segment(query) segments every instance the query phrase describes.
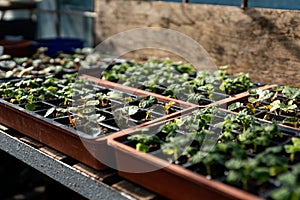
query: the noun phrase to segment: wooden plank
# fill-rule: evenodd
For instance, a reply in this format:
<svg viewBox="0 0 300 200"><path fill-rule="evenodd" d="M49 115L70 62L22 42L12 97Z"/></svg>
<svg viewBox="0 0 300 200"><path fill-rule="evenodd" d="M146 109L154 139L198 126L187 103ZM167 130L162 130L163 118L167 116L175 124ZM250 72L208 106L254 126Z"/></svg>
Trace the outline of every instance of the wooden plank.
<svg viewBox="0 0 300 200"><path fill-rule="evenodd" d="M99 171L89 167L83 164L80 163L78 164L73 165L74 168L77 169L91 177L102 182L106 183L113 180L112 179L116 180L113 182L116 182L120 180L118 176L116 171L112 169L109 168L104 170Z"/></svg>
<svg viewBox="0 0 300 200"><path fill-rule="evenodd" d="M19 138L20 140L28 144L29 144L34 147L39 148L43 147L44 145L41 143L31 138L27 137L23 137Z"/></svg>
<svg viewBox="0 0 300 200"><path fill-rule="evenodd" d="M155 199L157 198L155 194L133 183L125 180L122 181L111 186L114 188L127 194L128 194L133 197L137 199L146 200Z"/></svg>
<svg viewBox="0 0 300 200"><path fill-rule="evenodd" d="M9 129L9 128L5 126L0 124L0 130L4 131L8 131Z"/></svg>
<svg viewBox="0 0 300 200"><path fill-rule="evenodd" d="M62 159L66 158L66 155L63 154L51 148L45 146L45 147L40 148L39 150L54 158L58 160L62 160Z"/></svg>
<svg viewBox="0 0 300 200"><path fill-rule="evenodd" d="M121 1L95 1L95 10L98 15L95 21L95 25L96 39L98 43L117 33L127 30L140 27L162 27L178 31L189 36L203 46L208 52L218 66L223 65L230 65L233 73L242 71L249 72L251 76L254 80L271 84L287 84L300 86L300 11L292 11L268 9L242 9L238 7L175 3L167 2L143 2L128 0ZM148 51L139 51L132 57L147 57L155 55L159 57L161 51L157 54L152 50ZM165 57L166 53L161 56Z"/></svg>

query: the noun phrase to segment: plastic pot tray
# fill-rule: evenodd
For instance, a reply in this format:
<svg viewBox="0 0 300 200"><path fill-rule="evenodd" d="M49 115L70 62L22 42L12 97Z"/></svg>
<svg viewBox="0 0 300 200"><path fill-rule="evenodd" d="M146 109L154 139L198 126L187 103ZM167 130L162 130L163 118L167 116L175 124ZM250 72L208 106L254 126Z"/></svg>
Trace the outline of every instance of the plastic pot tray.
<svg viewBox="0 0 300 200"><path fill-rule="evenodd" d="M119 175L129 180L137 183L169 199L219 199L229 199L252 200L265 198L250 193L218 181L224 179L223 175L219 178L208 179L203 175L194 172L189 169L193 169L191 165L185 164L182 165L170 164L159 148L148 153L144 153L136 150L131 142L126 138L130 135L141 133L147 134L147 130L151 134L157 134L159 127L166 122L174 119L170 119L166 121L150 125L138 130L128 130L114 137L110 137L108 140L108 145L114 148ZM290 138L300 133L291 129L287 129L283 127L281 130L284 135L284 139L280 142L272 141L272 145L284 145L290 142ZM251 153L249 157L254 156ZM222 109L224 112L228 112Z"/></svg>
<svg viewBox="0 0 300 200"><path fill-rule="evenodd" d="M106 153L107 148L106 141L110 136L120 134L123 130L118 129L112 130L109 134L93 137L61 123L60 124L58 119L49 119L38 113L39 111L34 112L26 110L20 106L11 103L3 99L0 99L0 122L5 125L18 131L43 143L67 155L96 169L102 169L107 167L98 160L106 159L104 157L112 158L109 152ZM152 121L145 122L129 128L127 129L133 130L140 127L176 116L182 113L195 108L193 105L168 98L159 96L155 94L138 90L134 88L126 87L107 81L98 80L88 76L83 77L95 83L95 84L104 88L112 88L112 90L116 90L139 96L150 96L148 95L156 96L158 100L164 102L175 101L176 105L180 108L180 110L171 114L156 118Z"/></svg>
<svg viewBox="0 0 300 200"><path fill-rule="evenodd" d="M279 123L279 127L280 126L300 131L300 127L294 127L283 123L283 121L284 119L290 117L288 116L283 114L281 115L277 115L273 113L269 113L269 119L264 119L264 117L267 113L266 110L261 109L255 106L256 111L255 112L253 115L262 121L269 122L273 121L277 121ZM231 104L235 102L239 102L244 103L245 106L248 102L247 100L250 95L248 92L245 92L240 94L235 97L230 98L225 101L215 102L218 104L223 108L225 108L227 109ZM278 85L267 85L256 89L265 90L273 90L271 89L275 87ZM295 115L299 117L299 108L297 112ZM234 110L233 113L236 113Z"/></svg>

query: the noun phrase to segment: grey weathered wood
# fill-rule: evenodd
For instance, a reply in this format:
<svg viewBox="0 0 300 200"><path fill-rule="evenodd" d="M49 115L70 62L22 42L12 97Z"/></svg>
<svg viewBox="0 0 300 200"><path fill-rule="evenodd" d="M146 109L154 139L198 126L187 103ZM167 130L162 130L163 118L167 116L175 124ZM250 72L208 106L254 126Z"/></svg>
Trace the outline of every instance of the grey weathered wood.
<svg viewBox="0 0 300 200"><path fill-rule="evenodd" d="M117 189L118 190L126 193L131 195L132 196L137 199L146 200L155 199L156 197L157 196L153 193L135 184L125 180L122 181L117 183L113 185L112 186L112 187Z"/></svg>
<svg viewBox="0 0 300 200"><path fill-rule="evenodd" d="M175 3L165 2L142 2L127 0L99 0L95 2L95 10L98 16L95 22L96 38L97 42L103 41L114 34L137 27L163 27L179 31L189 36L199 42L208 52L218 66L223 65L232 65L231 72L249 72L251 76L254 80L270 83L300 85L300 77L299 73L300 65L300 11L292 11L265 9L242 9L237 7ZM152 51L144 51L132 55L136 58L156 54ZM163 57L168 54L162 54Z"/></svg>

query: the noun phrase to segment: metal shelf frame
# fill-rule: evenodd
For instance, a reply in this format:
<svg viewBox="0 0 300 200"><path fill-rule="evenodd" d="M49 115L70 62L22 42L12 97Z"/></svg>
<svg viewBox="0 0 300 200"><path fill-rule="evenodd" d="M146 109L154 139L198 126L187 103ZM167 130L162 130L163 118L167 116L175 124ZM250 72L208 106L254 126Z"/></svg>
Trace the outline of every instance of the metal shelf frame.
<svg viewBox="0 0 300 200"><path fill-rule="evenodd" d="M25 163L64 185L72 190L89 199L118 199L122 200L129 199L135 199L129 195L128 195L123 192L118 191L114 188L104 183L61 161L49 155L35 147L34 147L4 131L0 129L0 149L22 161Z"/></svg>

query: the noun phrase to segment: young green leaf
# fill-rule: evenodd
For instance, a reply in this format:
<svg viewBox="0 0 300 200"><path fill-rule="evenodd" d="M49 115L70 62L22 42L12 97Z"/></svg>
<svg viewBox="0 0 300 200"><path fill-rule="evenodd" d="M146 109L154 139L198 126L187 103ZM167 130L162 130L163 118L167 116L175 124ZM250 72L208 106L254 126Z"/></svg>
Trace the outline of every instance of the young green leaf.
<svg viewBox="0 0 300 200"><path fill-rule="evenodd" d="M228 109L231 110L235 110L240 109L243 105L244 104L240 102L236 102L228 106Z"/></svg>
<svg viewBox="0 0 300 200"><path fill-rule="evenodd" d="M32 103L28 103L25 105L25 109L32 111L34 111L36 107L36 105Z"/></svg>
<svg viewBox="0 0 300 200"><path fill-rule="evenodd" d="M149 151L149 146L145 144L141 143L137 143L136 145L136 149L139 151L146 153Z"/></svg>
<svg viewBox="0 0 300 200"><path fill-rule="evenodd" d="M284 147L286 152L290 154L290 160L293 161L294 161L295 157L295 154L298 152L300 152L300 138L293 137L292 139L292 143L294 144L290 145L285 145Z"/></svg>
<svg viewBox="0 0 300 200"><path fill-rule="evenodd" d="M283 90L282 89L282 94L286 97L290 99L293 99L300 98L300 89L298 88L293 87L285 86Z"/></svg>
<svg viewBox="0 0 300 200"><path fill-rule="evenodd" d="M141 108L149 108L158 102L157 101L157 100L155 96L150 96L146 98L145 98L140 101L139 106Z"/></svg>
<svg viewBox="0 0 300 200"><path fill-rule="evenodd" d="M289 189L284 187L280 188L279 188L273 191L272 190L270 197L271 195L272 199L277 200L286 200L290 199L291 195L291 193Z"/></svg>

